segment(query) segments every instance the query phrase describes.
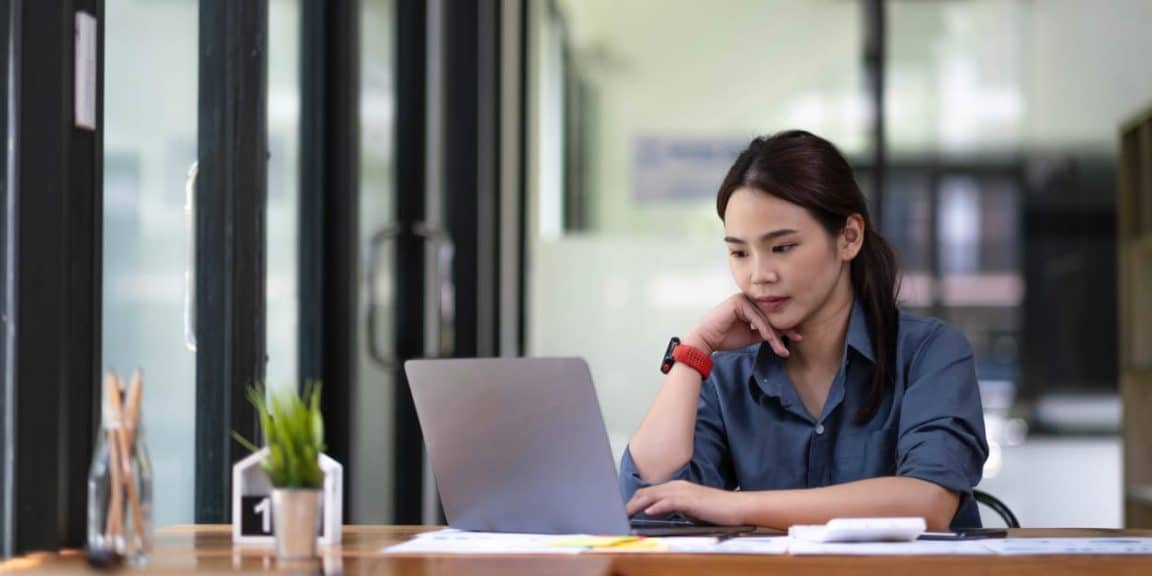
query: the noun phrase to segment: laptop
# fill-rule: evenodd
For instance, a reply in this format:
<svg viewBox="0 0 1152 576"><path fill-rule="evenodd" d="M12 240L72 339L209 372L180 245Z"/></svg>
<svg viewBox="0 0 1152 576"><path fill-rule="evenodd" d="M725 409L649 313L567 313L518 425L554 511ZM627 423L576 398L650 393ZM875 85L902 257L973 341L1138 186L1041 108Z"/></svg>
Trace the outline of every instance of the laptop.
<svg viewBox="0 0 1152 576"><path fill-rule="evenodd" d="M632 523L627 516L610 445L588 366L579 358L410 360L404 364L430 462L448 523L454 528L473 531L561 534L723 535L752 531L754 526L710 526L683 520L643 520Z"/></svg>

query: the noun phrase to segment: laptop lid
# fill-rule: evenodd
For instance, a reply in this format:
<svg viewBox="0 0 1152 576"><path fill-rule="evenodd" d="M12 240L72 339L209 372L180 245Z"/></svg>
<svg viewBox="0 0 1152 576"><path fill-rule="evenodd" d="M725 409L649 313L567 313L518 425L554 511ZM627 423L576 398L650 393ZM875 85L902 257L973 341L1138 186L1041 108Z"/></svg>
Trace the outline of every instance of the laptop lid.
<svg viewBox="0 0 1152 576"><path fill-rule="evenodd" d="M629 526L606 431L588 367L582 359L574 358L410 360L404 364L430 461L447 519L452 527L467 530L502 532L628 534Z"/></svg>

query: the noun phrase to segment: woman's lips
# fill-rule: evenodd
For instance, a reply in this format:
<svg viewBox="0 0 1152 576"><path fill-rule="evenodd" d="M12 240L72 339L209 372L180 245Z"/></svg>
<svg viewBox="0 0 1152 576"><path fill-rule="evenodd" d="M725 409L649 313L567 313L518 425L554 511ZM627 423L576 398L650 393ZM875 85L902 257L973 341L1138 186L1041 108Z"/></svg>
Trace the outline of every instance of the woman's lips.
<svg viewBox="0 0 1152 576"><path fill-rule="evenodd" d="M786 304L789 299L788 297L771 297L767 298L759 298L755 299L760 306L767 311L774 312L779 310Z"/></svg>

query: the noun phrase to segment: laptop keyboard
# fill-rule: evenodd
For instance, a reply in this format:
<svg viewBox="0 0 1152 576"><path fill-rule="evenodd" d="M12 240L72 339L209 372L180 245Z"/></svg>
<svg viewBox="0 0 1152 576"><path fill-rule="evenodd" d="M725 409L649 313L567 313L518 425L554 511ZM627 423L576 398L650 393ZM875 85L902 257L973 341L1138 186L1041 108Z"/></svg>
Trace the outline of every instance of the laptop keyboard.
<svg viewBox="0 0 1152 576"><path fill-rule="evenodd" d="M674 527L709 526L710 524L696 522L686 519L631 519L630 523L633 528L651 528Z"/></svg>

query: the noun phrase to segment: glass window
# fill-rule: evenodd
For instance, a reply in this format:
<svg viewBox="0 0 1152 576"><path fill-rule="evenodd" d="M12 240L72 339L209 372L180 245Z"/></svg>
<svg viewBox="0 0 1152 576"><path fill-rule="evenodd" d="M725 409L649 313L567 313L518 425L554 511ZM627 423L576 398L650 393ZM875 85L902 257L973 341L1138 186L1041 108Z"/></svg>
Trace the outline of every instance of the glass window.
<svg viewBox="0 0 1152 576"><path fill-rule="evenodd" d="M137 367L145 371L144 418L153 463L155 492L166 496L154 499L154 521L157 526L194 521L195 437L196 421L195 353L186 336L190 294L185 280L195 254L190 248L192 223L187 210L186 180L197 155L199 5L195 0L108 0L105 5L104 168L102 353L104 367L128 377Z"/></svg>
<svg viewBox="0 0 1152 576"><path fill-rule="evenodd" d="M298 264L299 245L300 43L300 0L270 0L269 5L267 134L269 152L267 200L266 345L268 360L266 375L270 393L283 388L291 389L298 384L299 298Z"/></svg>
<svg viewBox="0 0 1152 576"><path fill-rule="evenodd" d="M351 459L360 464L352 469L352 501L356 502L351 520L357 523L386 523L392 521L394 484L392 409L395 383L393 366L381 364L369 350L367 313L375 317L375 347L384 356L394 355L394 245L389 240L377 244L378 253L369 249L377 232L391 229L395 221L395 179L394 152L396 79L395 74L395 8L393 0L363 0L360 4L360 46L359 223L360 262L366 262L369 254L375 254L379 260L360 270L361 281L356 316L356 380L353 391L354 397ZM376 278L367 278L370 271L376 271Z"/></svg>

